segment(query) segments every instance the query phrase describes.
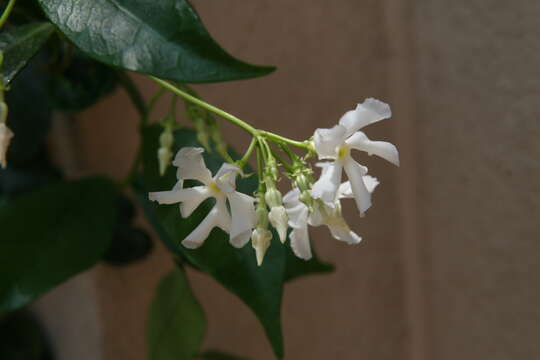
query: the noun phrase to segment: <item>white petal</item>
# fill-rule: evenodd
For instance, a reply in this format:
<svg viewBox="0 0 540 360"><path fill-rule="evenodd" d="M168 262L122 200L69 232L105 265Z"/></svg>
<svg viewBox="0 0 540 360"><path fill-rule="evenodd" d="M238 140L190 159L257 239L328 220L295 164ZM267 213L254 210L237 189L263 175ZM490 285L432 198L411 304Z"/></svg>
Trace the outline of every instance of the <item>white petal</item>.
<svg viewBox="0 0 540 360"><path fill-rule="evenodd" d="M380 184L377 178L373 177L369 175L364 175L363 178L364 183L369 193L373 193L376 187Z"/></svg>
<svg viewBox="0 0 540 360"><path fill-rule="evenodd" d="M273 227L275 228L278 233L281 242L284 243L286 240L288 224L288 217L285 208L282 206L273 206L268 214L268 218Z"/></svg>
<svg viewBox="0 0 540 360"><path fill-rule="evenodd" d="M180 207L180 211L183 218L189 217L194 210L206 199L211 196L211 192L208 187L204 186L195 186L197 187L187 188L182 190L189 191L190 196L181 202Z"/></svg>
<svg viewBox="0 0 540 360"><path fill-rule="evenodd" d="M342 125L337 125L330 129L320 128L315 131L314 136L314 143L315 149L318 155L319 159L335 159L336 157L337 148L342 144L346 138L346 130Z"/></svg>
<svg viewBox="0 0 540 360"><path fill-rule="evenodd" d="M230 233L231 225L231 217L227 208L225 198L216 198L216 202L215 207L216 208L218 212L218 216L216 220L216 226L223 230L224 232L229 233Z"/></svg>
<svg viewBox="0 0 540 360"><path fill-rule="evenodd" d="M173 162L173 165L178 167L177 176L180 179L190 179L197 180L205 184L208 184L212 178L210 170L207 169L202 154L205 150L203 148L185 147L178 151Z"/></svg>
<svg viewBox="0 0 540 360"><path fill-rule="evenodd" d="M213 228L217 225L218 219L221 215L219 209L216 207L214 207L198 226L182 241L182 245L187 248L194 249L200 247L204 242L209 235Z"/></svg>
<svg viewBox="0 0 540 360"><path fill-rule="evenodd" d="M286 211L289 217L289 225L293 228L290 234L291 247L296 256L305 260L309 260L312 257L310 245L308 229L308 217L309 211L306 205L302 203L298 203L298 205Z"/></svg>
<svg viewBox="0 0 540 360"><path fill-rule="evenodd" d="M346 142L350 146L355 149L367 152L370 155L376 155L398 166L399 166L399 156L397 148L392 144L388 142L380 141L371 141L363 132L359 131L351 136Z"/></svg>
<svg viewBox="0 0 540 360"><path fill-rule="evenodd" d="M354 232L349 229L344 228L340 227L328 226L330 230L333 237L338 240L346 242L349 244L357 244L363 239Z"/></svg>
<svg viewBox="0 0 540 360"><path fill-rule="evenodd" d="M236 176L239 174L243 174L241 169L234 165L226 163L224 163L221 167L216 174L214 178L216 183L221 190L226 193L234 192L236 187Z"/></svg>
<svg viewBox="0 0 540 360"><path fill-rule="evenodd" d="M339 186L337 194L337 199L348 198L352 198L354 197L351 186L350 181L345 181L347 182L344 182Z"/></svg>
<svg viewBox="0 0 540 360"><path fill-rule="evenodd" d="M391 118L391 111L389 105L381 101L371 98L367 98L362 104L358 104L355 110L349 111L343 115L338 123L346 128L346 138L360 129L368 125L384 119Z"/></svg>
<svg viewBox="0 0 540 360"><path fill-rule="evenodd" d="M322 173L320 177L314 184L311 191L312 196L317 199L320 199L327 203L333 203L336 198L337 192L341 183L342 171L343 167L341 163L334 162L332 163L327 163L322 166Z"/></svg>
<svg viewBox="0 0 540 360"><path fill-rule="evenodd" d="M198 187L167 191L155 192L149 192L149 201L156 201L160 204L172 204L185 201L194 201L198 198L203 196L204 192L202 189L207 187L199 186Z"/></svg>
<svg viewBox="0 0 540 360"><path fill-rule="evenodd" d="M236 247L241 247L245 245L249 239L252 230L255 225L255 217L256 217L254 204L255 198L239 192L233 192L226 195L229 201L231 212L231 220L232 218L230 233L230 243Z"/></svg>
<svg viewBox="0 0 540 360"><path fill-rule="evenodd" d="M297 205L300 200L299 201L301 191L297 188L294 188L288 192L284 195L282 200L283 202L286 207L293 207Z"/></svg>
<svg viewBox="0 0 540 360"><path fill-rule="evenodd" d="M359 211L362 216L371 205L371 195L366 186L363 180L363 176L367 174L367 168L359 164L350 157L345 164L345 171L349 179L352 191Z"/></svg>

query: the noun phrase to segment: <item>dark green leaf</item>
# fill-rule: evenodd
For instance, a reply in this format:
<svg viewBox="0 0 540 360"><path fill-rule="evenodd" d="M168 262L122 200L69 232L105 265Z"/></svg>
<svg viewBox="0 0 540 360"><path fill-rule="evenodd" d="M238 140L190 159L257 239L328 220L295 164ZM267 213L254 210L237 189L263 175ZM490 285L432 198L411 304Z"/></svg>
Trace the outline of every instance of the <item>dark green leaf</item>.
<svg viewBox="0 0 540 360"><path fill-rule="evenodd" d="M51 349L44 329L33 314L27 310L23 309L12 313L0 319L0 359L5 360L43 360L52 359Z"/></svg>
<svg viewBox="0 0 540 360"><path fill-rule="evenodd" d="M180 242L197 226L208 212L212 204L205 201L188 219L181 219L177 205L161 206L147 201L147 191L169 190L175 183L175 170L170 168L164 176L160 178L156 158L159 134L162 129L158 126L153 126L144 130L143 143L143 153L144 175L142 179L143 187L138 189L146 215L153 224L161 238L172 251L186 259L197 268L208 273L229 290L241 298L254 312L261 322L278 357L283 356L283 342L281 328L280 313L285 267L285 249L275 237L261 267L257 266L253 248L249 244L241 249L233 248L228 241L228 235L215 228L200 249L189 250L181 246ZM184 146L200 146L196 141L196 132L189 130L180 130L175 132L175 151ZM238 181L238 189L242 192L249 194L255 190L258 183L256 175ZM214 152L211 154L205 153L205 160L208 167L214 174L223 162Z"/></svg>
<svg viewBox="0 0 540 360"><path fill-rule="evenodd" d="M51 74L48 86L52 105L56 108L66 111L78 111L91 106L110 93L115 89L117 81L117 75L115 70L110 67L96 61L77 51L73 55L63 54L67 57L68 65L62 71Z"/></svg>
<svg viewBox="0 0 540 360"><path fill-rule="evenodd" d="M335 267L331 264L321 261L316 255L312 245L312 249L313 257L308 261L296 257L290 248L290 242L287 242L288 251L286 257L286 266L285 281L290 281L299 277L324 273L328 273L334 271Z"/></svg>
<svg viewBox="0 0 540 360"><path fill-rule="evenodd" d="M32 161L40 152L44 151L46 139L51 124L52 111L48 99L48 94L45 86L47 79L47 75L43 70L43 64L44 60L42 54L38 54L30 63L19 75L16 81L14 81L10 89L6 94L6 102L9 108L7 124L15 134L8 151L8 162L9 166L25 166L27 162Z"/></svg>
<svg viewBox="0 0 540 360"><path fill-rule="evenodd" d="M149 360L192 360L200 350L206 328L205 316L202 308L191 290L183 269L178 267L163 278L158 288L156 296L152 303L148 325L148 338Z"/></svg>
<svg viewBox="0 0 540 360"><path fill-rule="evenodd" d="M149 74L165 79L187 82L215 82L255 77L269 74L275 68L256 66L237 60L224 51L210 36L193 7L185 0L89 0L38 0L51 21L72 41L82 50L92 57L102 62L128 70Z"/></svg>
<svg viewBox="0 0 540 360"><path fill-rule="evenodd" d="M2 229L2 239L0 243L0 313L16 309L29 303L50 289L76 274L89 268L99 260L108 246L115 221L115 206L116 187L106 179L98 178L91 178L83 180L58 183L21 197L0 209L0 229Z"/></svg>
<svg viewBox="0 0 540 360"><path fill-rule="evenodd" d="M5 31L0 34L0 50L3 52L4 58L0 71L4 85L9 84L17 74L39 50L55 29L49 22L42 22L40 23L30 24L17 27L11 30Z"/></svg>
<svg viewBox="0 0 540 360"><path fill-rule="evenodd" d="M247 360L247 358L241 357L239 357L235 355L225 353L218 351L213 350L202 353L199 357L202 360Z"/></svg>
<svg viewBox="0 0 540 360"><path fill-rule="evenodd" d="M103 260L110 265L119 266L131 265L132 264L146 259L151 252L153 248L152 240L146 231L130 225L122 224L118 224L115 229L111 243L103 257Z"/></svg>

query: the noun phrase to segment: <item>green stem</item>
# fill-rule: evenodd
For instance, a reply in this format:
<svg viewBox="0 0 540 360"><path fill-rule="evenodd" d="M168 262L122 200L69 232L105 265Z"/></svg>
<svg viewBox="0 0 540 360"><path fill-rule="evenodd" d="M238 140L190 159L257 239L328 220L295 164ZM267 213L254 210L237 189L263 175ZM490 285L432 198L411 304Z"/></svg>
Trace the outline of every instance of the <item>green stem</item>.
<svg viewBox="0 0 540 360"><path fill-rule="evenodd" d="M2 27L7 20L15 4L16 0L9 0L9 1L1 17L0 18L0 27Z"/></svg>
<svg viewBox="0 0 540 360"><path fill-rule="evenodd" d="M249 159L251 155L257 144L257 138L253 137L251 142L246 152L242 158L237 163L240 168L243 168Z"/></svg>
<svg viewBox="0 0 540 360"><path fill-rule="evenodd" d="M148 77L165 88L171 91L182 98L199 106L219 116L240 127L255 137L259 136L259 131L247 123L232 115L195 97L182 90L166 81L160 79L152 76Z"/></svg>
<svg viewBox="0 0 540 360"><path fill-rule="evenodd" d="M263 136L275 142L288 144L308 150L310 149L310 147L309 143L305 141L303 142L293 140L273 133L266 131L264 131L260 130L259 132L261 136Z"/></svg>
<svg viewBox="0 0 540 360"><path fill-rule="evenodd" d="M293 167L288 163L280 156L274 151L272 151L272 156L276 159L277 159L279 163L283 165L288 172L293 172Z"/></svg>

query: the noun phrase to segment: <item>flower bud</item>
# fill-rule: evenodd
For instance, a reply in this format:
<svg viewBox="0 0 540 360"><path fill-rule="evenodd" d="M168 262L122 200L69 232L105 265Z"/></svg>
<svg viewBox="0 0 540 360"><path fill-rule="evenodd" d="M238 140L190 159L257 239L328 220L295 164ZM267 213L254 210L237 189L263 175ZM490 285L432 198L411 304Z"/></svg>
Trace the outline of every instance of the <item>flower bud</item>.
<svg viewBox="0 0 540 360"><path fill-rule="evenodd" d="M282 206L276 206L272 207L268 217L271 224L277 231L281 242L283 243L286 241L288 224L288 217L285 208Z"/></svg>
<svg viewBox="0 0 540 360"><path fill-rule="evenodd" d="M158 155L159 167L160 175L164 175L168 167L169 166L173 155L171 151L167 148L160 148L158 151Z"/></svg>
<svg viewBox="0 0 540 360"><path fill-rule="evenodd" d="M257 261L258 266L261 266L266 252L270 245L271 241L272 235L270 231L262 227L258 227L253 230L251 238L252 242L252 247L255 249Z"/></svg>
<svg viewBox="0 0 540 360"><path fill-rule="evenodd" d="M8 148L12 138L14 135L12 131L8 128L4 122L3 122L1 123L0 124L0 165L4 168L8 167L7 166L7 161L6 157Z"/></svg>
<svg viewBox="0 0 540 360"><path fill-rule="evenodd" d="M0 101L0 123L5 123L7 119L8 112L8 108L6 103ZM1 88L0 91L2 91Z"/></svg>
<svg viewBox="0 0 540 360"><path fill-rule="evenodd" d="M280 192L276 188L273 184L268 187L268 188L265 194L265 200L268 205L270 208L277 207L282 205L282 196Z"/></svg>

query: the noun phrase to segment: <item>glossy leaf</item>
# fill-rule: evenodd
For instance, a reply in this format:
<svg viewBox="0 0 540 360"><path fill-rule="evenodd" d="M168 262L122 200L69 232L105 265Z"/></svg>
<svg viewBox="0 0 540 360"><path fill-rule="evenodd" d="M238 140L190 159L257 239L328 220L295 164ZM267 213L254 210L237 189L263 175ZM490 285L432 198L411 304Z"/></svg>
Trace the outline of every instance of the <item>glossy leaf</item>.
<svg viewBox="0 0 540 360"><path fill-rule="evenodd" d="M17 74L39 50L44 44L55 29L49 22L42 22L31 24L23 25L7 31L0 32L0 49L3 53L3 62L0 71L4 85L9 84Z"/></svg>
<svg viewBox="0 0 540 360"><path fill-rule="evenodd" d="M148 191L170 190L175 182L175 169L169 168L164 177L160 177L156 159L158 139L161 130L160 126L151 126L144 131L143 142L143 153L144 175L141 180L142 186L138 189L146 215L153 224L161 238L170 250L187 260L197 268L209 274L229 290L241 298L254 312L261 322L277 356L283 356L283 342L281 328L280 314L285 268L285 249L277 239L273 239L262 266L257 266L253 248L248 244L241 249L233 248L228 241L228 235L215 228L201 248L194 250L187 249L180 245L181 240L187 236L204 217L212 205L207 200L187 219L181 219L177 205L160 205L148 201ZM175 151L184 146L200 146L196 140L196 132L189 130L180 130L175 132ZM248 194L254 191L258 183L255 175L238 181L238 190ZM205 153L205 162L214 174L223 162L214 152L211 154Z"/></svg>
<svg viewBox="0 0 540 360"><path fill-rule="evenodd" d="M129 70L153 75L161 78L186 82L215 82L255 77L269 74L275 68L255 66L236 59L223 50L210 36L194 9L187 0L70 0L38 0L51 21L72 41L82 50L92 57L107 64Z"/></svg>
<svg viewBox="0 0 540 360"><path fill-rule="evenodd" d="M177 268L162 279L157 291L156 296L152 303L148 325L148 338L149 360L192 360L199 351L203 340L206 327L206 319L202 308L192 292L183 269Z"/></svg>
<svg viewBox="0 0 540 360"><path fill-rule="evenodd" d="M85 180L61 182L20 197L4 207L0 208L0 229L2 229L2 239L0 243L0 313L13 310L22 307L62 282L94 265L101 257L108 247L115 221L115 198L118 192L113 184L102 178L90 178Z"/></svg>

